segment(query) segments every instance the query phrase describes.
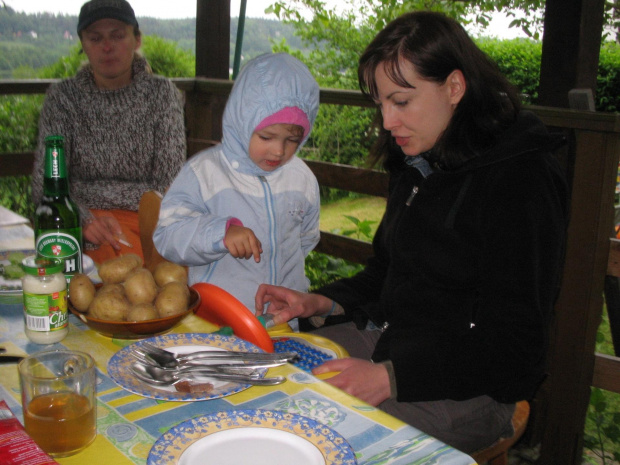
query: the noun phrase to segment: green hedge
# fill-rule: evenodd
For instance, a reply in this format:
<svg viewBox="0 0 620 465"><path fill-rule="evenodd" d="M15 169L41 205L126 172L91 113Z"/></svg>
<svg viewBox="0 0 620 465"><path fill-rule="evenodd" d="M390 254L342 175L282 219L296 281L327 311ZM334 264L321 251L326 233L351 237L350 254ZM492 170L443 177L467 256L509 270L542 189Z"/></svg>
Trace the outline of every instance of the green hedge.
<svg viewBox="0 0 620 465"><path fill-rule="evenodd" d="M596 107L597 111L614 112L620 111L620 46L616 43L605 43L601 50L597 82L596 101Z"/></svg>
<svg viewBox="0 0 620 465"><path fill-rule="evenodd" d="M520 91L524 98L525 103L535 103L538 97L538 91L540 67L542 52L542 44L528 39L499 40L495 39L481 39L477 41L480 48L496 62L501 70Z"/></svg>
<svg viewBox="0 0 620 465"><path fill-rule="evenodd" d="M491 58L497 62L500 69L524 94L526 103L536 104L538 96L539 73L542 53L542 44L527 39L500 40L496 39L480 39L476 42ZM597 111L608 112L620 112L620 45L614 42L606 42L601 49L596 92L595 105Z"/></svg>

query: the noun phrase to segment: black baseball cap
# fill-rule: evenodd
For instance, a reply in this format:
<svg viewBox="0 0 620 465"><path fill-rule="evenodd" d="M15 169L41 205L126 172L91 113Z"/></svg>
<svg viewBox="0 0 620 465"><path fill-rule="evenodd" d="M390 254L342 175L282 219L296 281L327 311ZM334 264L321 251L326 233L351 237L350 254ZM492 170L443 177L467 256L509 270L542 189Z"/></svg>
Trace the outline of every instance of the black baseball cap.
<svg viewBox="0 0 620 465"><path fill-rule="evenodd" d="M110 18L118 20L130 25L138 27L138 23L135 16L134 11L130 4L125 0L91 0L84 4L81 8L78 20L78 24L77 28L78 34L87 27L98 20Z"/></svg>

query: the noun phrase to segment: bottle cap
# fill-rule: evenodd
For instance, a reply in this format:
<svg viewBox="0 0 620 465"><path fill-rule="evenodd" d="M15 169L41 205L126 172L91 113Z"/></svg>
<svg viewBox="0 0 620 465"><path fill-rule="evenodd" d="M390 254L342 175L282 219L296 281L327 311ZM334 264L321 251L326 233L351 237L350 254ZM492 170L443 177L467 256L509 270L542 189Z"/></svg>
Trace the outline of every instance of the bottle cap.
<svg viewBox="0 0 620 465"><path fill-rule="evenodd" d="M50 135L46 137L45 138L45 142L64 142L64 137L61 135Z"/></svg>
<svg viewBox="0 0 620 465"><path fill-rule="evenodd" d="M22 268L26 274L34 276L46 276L61 272L63 271L64 267L62 261L39 258L33 255L25 258L22 262Z"/></svg>

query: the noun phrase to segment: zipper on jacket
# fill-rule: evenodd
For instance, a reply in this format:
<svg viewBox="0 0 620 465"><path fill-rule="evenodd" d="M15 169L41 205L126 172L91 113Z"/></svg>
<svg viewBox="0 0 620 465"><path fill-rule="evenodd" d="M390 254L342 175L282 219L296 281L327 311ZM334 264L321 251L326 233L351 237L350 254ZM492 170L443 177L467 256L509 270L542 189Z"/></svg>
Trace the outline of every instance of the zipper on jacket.
<svg viewBox="0 0 620 465"><path fill-rule="evenodd" d="M478 310L479 306L480 298L479 292L477 292L476 295L474 304L472 309L470 313L470 318L469 329L473 329L476 327Z"/></svg>
<svg viewBox="0 0 620 465"><path fill-rule="evenodd" d="M418 192L419 191L419 187L418 186L414 186L409 196L406 201L406 206L410 206L415 196Z"/></svg>
<svg viewBox="0 0 620 465"><path fill-rule="evenodd" d="M274 285L278 284L278 280L276 262L277 249L276 242L276 229L275 206L274 208L272 193L268 181L265 176L259 176L262 185L264 190L267 215L268 215L269 233L269 238L271 245L271 251L269 261L270 278L269 283Z"/></svg>

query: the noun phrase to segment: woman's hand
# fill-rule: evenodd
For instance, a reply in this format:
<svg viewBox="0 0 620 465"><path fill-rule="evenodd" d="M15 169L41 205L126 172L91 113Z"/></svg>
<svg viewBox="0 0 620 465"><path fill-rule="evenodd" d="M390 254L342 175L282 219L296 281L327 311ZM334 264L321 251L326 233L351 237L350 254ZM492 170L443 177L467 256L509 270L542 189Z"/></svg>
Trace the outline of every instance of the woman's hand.
<svg viewBox="0 0 620 465"><path fill-rule="evenodd" d="M388 372L384 365L380 364L375 364L369 361L355 358L346 358L328 361L312 370L313 374L318 375L330 372L341 372L338 374L324 381L366 402L371 405L376 406L391 396L391 390Z"/></svg>
<svg viewBox="0 0 620 465"><path fill-rule="evenodd" d="M99 245L107 243L111 245L117 251L121 249L121 245L117 240L118 237L122 236L122 229L116 218L112 216L100 216L85 224L83 228L83 233L84 239L94 244Z"/></svg>
<svg viewBox="0 0 620 465"><path fill-rule="evenodd" d="M243 226L234 225L230 225L227 230L224 239L224 245L232 256L236 258L243 258L248 259L253 256L256 263L260 263L260 256L262 253L262 245L252 230Z"/></svg>
<svg viewBox="0 0 620 465"><path fill-rule="evenodd" d="M258 289L255 298L255 308L257 316L263 314L265 305L269 304L266 312L274 315L274 324L279 324L284 323L294 318L300 317L304 318L316 315L320 315L328 313L331 308L332 300L324 296L317 294L310 294L289 289L285 287L261 284Z"/></svg>

